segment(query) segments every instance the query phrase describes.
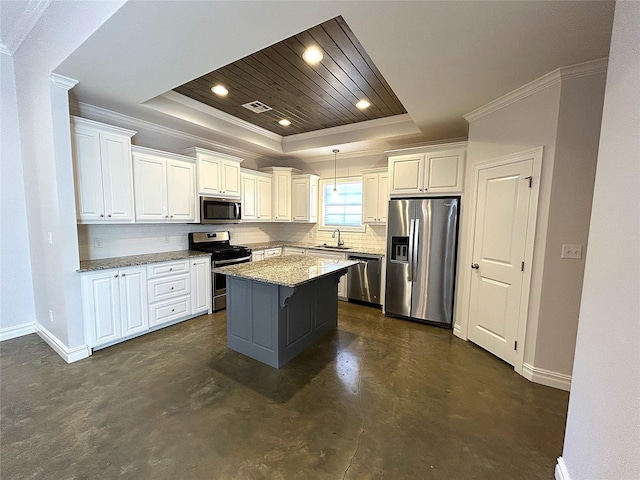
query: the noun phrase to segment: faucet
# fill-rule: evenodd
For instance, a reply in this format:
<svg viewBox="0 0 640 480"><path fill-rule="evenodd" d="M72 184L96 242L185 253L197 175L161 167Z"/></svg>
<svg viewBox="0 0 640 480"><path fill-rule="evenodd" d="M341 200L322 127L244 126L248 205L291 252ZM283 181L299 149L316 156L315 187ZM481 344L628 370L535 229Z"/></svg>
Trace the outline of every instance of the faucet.
<svg viewBox="0 0 640 480"><path fill-rule="evenodd" d="M340 235L340 231L339 229L335 229L332 234L332 238L335 238L335 234L337 231L338 235L337 246L339 247L343 245L344 245L344 241L341 240Z"/></svg>

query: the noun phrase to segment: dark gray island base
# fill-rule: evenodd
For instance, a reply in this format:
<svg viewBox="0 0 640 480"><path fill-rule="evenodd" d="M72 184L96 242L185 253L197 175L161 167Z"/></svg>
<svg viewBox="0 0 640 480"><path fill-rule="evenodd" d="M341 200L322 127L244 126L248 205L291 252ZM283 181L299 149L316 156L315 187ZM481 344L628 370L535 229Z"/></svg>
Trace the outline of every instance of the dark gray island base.
<svg viewBox="0 0 640 480"><path fill-rule="evenodd" d="M227 274L227 343L229 348L274 367L279 368L323 336L337 327L337 288L340 278L355 261L340 261L302 256L286 256L255 262L219 268L217 272Z"/></svg>

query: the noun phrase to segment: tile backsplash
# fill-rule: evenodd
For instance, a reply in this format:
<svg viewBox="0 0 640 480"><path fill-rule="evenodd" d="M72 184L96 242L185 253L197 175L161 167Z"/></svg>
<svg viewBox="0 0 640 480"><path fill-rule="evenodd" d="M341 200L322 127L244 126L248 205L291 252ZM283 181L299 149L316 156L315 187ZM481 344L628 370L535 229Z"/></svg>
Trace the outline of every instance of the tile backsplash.
<svg viewBox="0 0 640 480"><path fill-rule="evenodd" d="M296 242L319 244L325 243L332 244L337 240L331 237L331 231L319 230L316 224L291 223L246 223L242 224L209 225L189 224L136 224L114 225L78 225L79 256L81 261L122 256L181 250L188 249L188 233L199 231L211 232L225 230L230 231L232 244L247 244L281 240ZM347 246L384 248L386 231L384 225L367 226L365 232L342 232L341 237Z"/></svg>

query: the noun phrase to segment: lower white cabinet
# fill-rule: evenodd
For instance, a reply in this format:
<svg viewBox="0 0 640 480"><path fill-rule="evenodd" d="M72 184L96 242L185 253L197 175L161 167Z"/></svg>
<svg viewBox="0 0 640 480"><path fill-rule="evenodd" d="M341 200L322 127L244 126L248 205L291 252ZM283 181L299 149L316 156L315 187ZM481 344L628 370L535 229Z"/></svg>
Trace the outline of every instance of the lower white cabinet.
<svg viewBox="0 0 640 480"><path fill-rule="evenodd" d="M264 255L264 250L252 250L252 256L251 261L257 261L264 260L265 256Z"/></svg>
<svg viewBox="0 0 640 480"><path fill-rule="evenodd" d="M85 322L88 346L93 349L104 347L132 337L146 333L152 329L211 311L212 292L211 287L211 260L206 256L177 261L158 263L140 267L131 267L98 271L82 274L82 286Z"/></svg>
<svg viewBox="0 0 640 480"><path fill-rule="evenodd" d="M264 259L269 258L282 256L282 250L281 246L276 248L272 248L266 249L264 251Z"/></svg>
<svg viewBox="0 0 640 480"><path fill-rule="evenodd" d="M288 246L283 248L283 254L284 256L291 255L306 255L306 251L304 248L292 247L288 247Z"/></svg>
<svg viewBox="0 0 640 480"><path fill-rule="evenodd" d="M149 329L146 271L144 267L133 267L125 269L103 271L83 275L82 282L85 320L87 321L87 339L90 347L97 347L115 342L125 337L145 331Z"/></svg>

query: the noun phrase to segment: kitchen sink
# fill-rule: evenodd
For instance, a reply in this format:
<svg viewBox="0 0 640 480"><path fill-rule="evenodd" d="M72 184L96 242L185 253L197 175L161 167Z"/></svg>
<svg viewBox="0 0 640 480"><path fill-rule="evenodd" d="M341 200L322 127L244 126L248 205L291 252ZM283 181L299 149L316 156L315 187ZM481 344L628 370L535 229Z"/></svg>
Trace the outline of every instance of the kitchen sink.
<svg viewBox="0 0 640 480"><path fill-rule="evenodd" d="M315 248L320 248L333 249L348 250L352 248L350 247L340 246L336 246L324 244L323 245L319 245L312 247Z"/></svg>

